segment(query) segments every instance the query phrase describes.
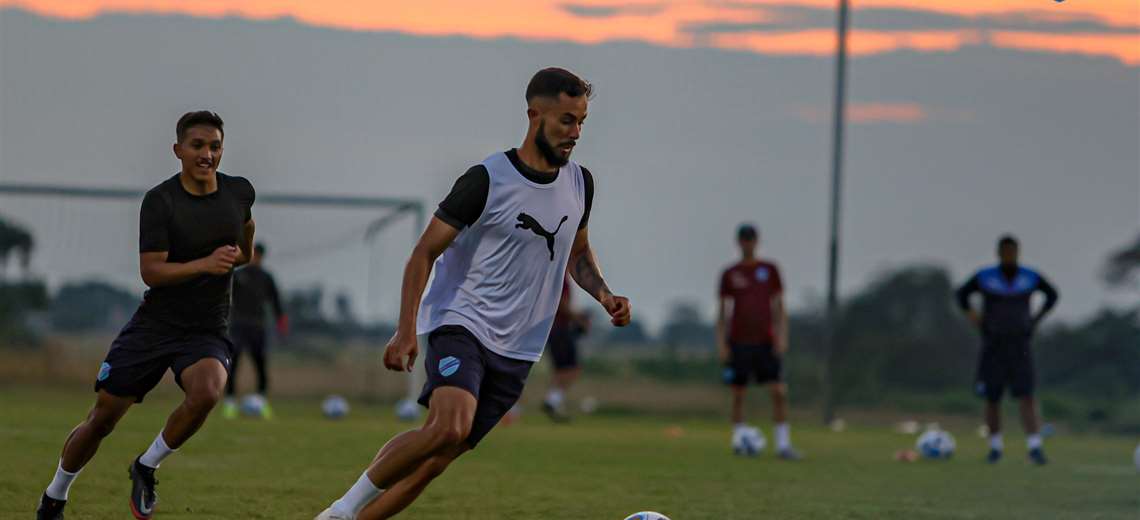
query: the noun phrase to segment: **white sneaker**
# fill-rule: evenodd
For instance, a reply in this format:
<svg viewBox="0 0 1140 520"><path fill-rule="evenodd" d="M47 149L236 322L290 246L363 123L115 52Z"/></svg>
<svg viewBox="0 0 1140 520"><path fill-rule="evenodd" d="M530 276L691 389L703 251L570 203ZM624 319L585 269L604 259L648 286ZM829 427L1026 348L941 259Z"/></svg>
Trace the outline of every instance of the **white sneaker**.
<svg viewBox="0 0 1140 520"><path fill-rule="evenodd" d="M320 513L314 520L355 520L355 516L345 514L339 511L334 510L331 506Z"/></svg>

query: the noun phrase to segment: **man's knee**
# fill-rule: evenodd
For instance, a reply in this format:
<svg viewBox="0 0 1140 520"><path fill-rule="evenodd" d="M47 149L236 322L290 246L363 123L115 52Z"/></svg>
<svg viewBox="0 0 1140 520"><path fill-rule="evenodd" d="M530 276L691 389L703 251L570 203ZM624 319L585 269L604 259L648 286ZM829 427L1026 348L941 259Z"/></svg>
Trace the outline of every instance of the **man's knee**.
<svg viewBox="0 0 1140 520"><path fill-rule="evenodd" d="M471 427L470 421L464 421L459 418L448 420L440 420L434 421L427 425L424 429L429 435L431 439L431 445L434 451L445 450L449 450L462 445L470 433Z"/></svg>
<svg viewBox="0 0 1140 520"><path fill-rule="evenodd" d="M782 382L775 382L770 385L769 390L771 395L774 399L778 399L782 400L787 398L788 393L786 384Z"/></svg>
<svg viewBox="0 0 1140 520"><path fill-rule="evenodd" d="M224 388L224 384L219 385L207 385L200 387L196 387L194 390L187 392L185 399L185 406L193 413L197 415L206 415L216 406L221 399Z"/></svg>

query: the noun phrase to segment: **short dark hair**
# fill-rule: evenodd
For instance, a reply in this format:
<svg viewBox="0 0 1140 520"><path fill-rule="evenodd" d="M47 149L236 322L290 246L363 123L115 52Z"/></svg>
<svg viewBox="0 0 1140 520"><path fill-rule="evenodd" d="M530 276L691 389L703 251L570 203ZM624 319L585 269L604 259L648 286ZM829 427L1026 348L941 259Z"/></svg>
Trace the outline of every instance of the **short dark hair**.
<svg viewBox="0 0 1140 520"><path fill-rule="evenodd" d="M221 134L224 139L224 123L219 115L211 111L203 110L197 111L189 112L180 117L176 126L176 136L179 143L183 140L188 129L195 126L208 126L216 128Z"/></svg>
<svg viewBox="0 0 1140 520"><path fill-rule="evenodd" d="M998 241L997 245L999 249L1005 246L1010 245L1017 247L1020 245L1016 237L1011 234L1005 234L1000 237Z"/></svg>
<svg viewBox="0 0 1140 520"><path fill-rule="evenodd" d="M747 223L742 223L737 230L737 236L738 240L754 240L758 238L759 233L754 225Z"/></svg>
<svg viewBox="0 0 1140 520"><path fill-rule="evenodd" d="M263 242L257 242L254 247L254 251L259 255L264 255L266 251L266 247Z"/></svg>
<svg viewBox="0 0 1140 520"><path fill-rule="evenodd" d="M575 98L584 96L588 99L592 98L593 92L593 85L564 68L550 67L538 71L531 79L527 87L525 97L528 103L536 97L557 97L563 93Z"/></svg>

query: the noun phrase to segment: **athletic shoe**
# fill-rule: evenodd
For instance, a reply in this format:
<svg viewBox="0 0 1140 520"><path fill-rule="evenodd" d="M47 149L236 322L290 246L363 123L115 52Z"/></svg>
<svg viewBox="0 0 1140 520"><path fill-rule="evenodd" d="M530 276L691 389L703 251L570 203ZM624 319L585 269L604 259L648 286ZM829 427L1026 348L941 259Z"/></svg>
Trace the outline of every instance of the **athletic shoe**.
<svg viewBox="0 0 1140 520"><path fill-rule="evenodd" d="M335 510L331 506L320 513L314 520L355 520L355 516L345 514Z"/></svg>
<svg viewBox="0 0 1140 520"><path fill-rule="evenodd" d="M261 413L261 418L265 420L269 420L273 419L274 415L272 409L267 402L262 408Z"/></svg>
<svg viewBox="0 0 1140 520"><path fill-rule="evenodd" d="M1028 455L1029 460L1034 464L1040 466L1047 464L1047 460L1042 448L1036 448L1029 450Z"/></svg>
<svg viewBox="0 0 1140 520"><path fill-rule="evenodd" d="M1003 454L1001 450L994 449L990 449L986 458L986 462L990 464L994 464L1001 460Z"/></svg>
<svg viewBox="0 0 1140 520"><path fill-rule="evenodd" d="M39 505L36 511L36 520L63 520L64 516L63 512L66 501L51 498L44 494L41 498Z"/></svg>
<svg viewBox="0 0 1140 520"><path fill-rule="evenodd" d="M230 419L238 418L239 412L238 406L234 399L230 398L226 398L223 404L222 412L223 418Z"/></svg>
<svg viewBox="0 0 1140 520"><path fill-rule="evenodd" d="M778 451L778 457L783 460L796 461L804 459L802 455L792 447L789 447Z"/></svg>
<svg viewBox="0 0 1140 520"><path fill-rule="evenodd" d="M157 500L155 489L158 483L154 475L155 469L144 466L137 458L130 466L129 475L132 482L132 489L130 499L130 506L133 516L138 520L148 520L152 517Z"/></svg>
<svg viewBox="0 0 1140 520"><path fill-rule="evenodd" d="M556 423L567 423L571 420L570 416L561 411L559 408L554 406L548 402L543 401L542 409L551 420Z"/></svg>

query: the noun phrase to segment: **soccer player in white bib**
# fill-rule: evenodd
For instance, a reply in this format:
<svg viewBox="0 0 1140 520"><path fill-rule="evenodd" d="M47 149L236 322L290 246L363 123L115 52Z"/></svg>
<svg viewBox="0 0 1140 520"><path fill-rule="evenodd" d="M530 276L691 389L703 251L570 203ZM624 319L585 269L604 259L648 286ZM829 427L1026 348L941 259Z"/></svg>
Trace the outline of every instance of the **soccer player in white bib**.
<svg viewBox="0 0 1140 520"><path fill-rule="evenodd" d="M317 520L386 519L403 510L460 455L474 448L518 400L532 365L541 357L560 299L564 274L568 270L575 282L603 306L615 326L626 326L632 317L629 299L614 294L606 284L588 238L588 221L594 189L591 172L569 160L586 118L591 85L567 70L547 67L534 75L526 90L528 130L522 147L494 154L464 173L441 204L411 254L405 268L398 330L385 348L384 365L391 370L410 371L418 354L417 334L428 334L426 357L427 380L419 402L430 409L423 427L397 435L384 445L362 475L341 498L317 516ZM434 265L436 275L426 295L422 295Z"/></svg>

